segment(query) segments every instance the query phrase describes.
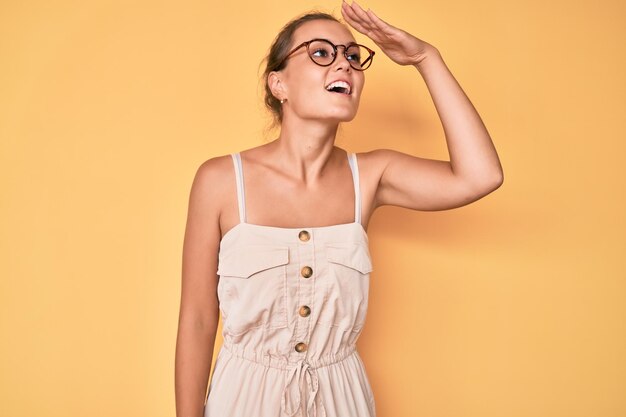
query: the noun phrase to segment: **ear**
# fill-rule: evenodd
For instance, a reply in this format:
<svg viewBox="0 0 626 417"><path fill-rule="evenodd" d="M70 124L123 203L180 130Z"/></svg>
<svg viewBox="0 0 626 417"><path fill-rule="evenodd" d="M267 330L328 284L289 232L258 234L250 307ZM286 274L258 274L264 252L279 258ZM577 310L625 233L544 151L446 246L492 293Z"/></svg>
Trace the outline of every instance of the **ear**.
<svg viewBox="0 0 626 417"><path fill-rule="evenodd" d="M268 85L274 97L278 98L276 99L286 98L286 92L285 85L281 78L281 74L277 71L273 71L268 74Z"/></svg>

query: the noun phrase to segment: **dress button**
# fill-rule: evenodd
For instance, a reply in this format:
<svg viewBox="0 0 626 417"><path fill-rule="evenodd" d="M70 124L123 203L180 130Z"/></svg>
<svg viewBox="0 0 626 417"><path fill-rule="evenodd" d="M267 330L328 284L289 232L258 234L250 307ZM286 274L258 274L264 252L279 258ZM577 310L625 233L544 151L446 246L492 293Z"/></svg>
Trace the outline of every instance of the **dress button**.
<svg viewBox="0 0 626 417"><path fill-rule="evenodd" d="M307 266L306 266L301 269L301 274L304 278L308 278L312 275L313 271L311 267Z"/></svg>
<svg viewBox="0 0 626 417"><path fill-rule="evenodd" d="M300 316L305 317L309 316L311 312L311 308L305 305L300 307L299 312Z"/></svg>
<svg viewBox="0 0 626 417"><path fill-rule="evenodd" d="M300 240L304 242L309 241L310 237L310 236L308 232L309 231L304 230L300 231L298 236Z"/></svg>
<svg viewBox="0 0 626 417"><path fill-rule="evenodd" d="M306 351L307 347L307 346L305 343L301 342L295 345L295 350L300 353Z"/></svg>

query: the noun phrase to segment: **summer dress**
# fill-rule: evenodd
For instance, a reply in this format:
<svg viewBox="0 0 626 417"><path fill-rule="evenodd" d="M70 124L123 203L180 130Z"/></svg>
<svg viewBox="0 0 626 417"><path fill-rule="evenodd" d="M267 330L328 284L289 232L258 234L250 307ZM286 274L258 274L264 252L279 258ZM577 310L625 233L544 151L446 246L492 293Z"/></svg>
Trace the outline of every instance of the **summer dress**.
<svg viewBox="0 0 626 417"><path fill-rule="evenodd" d="M369 280L372 267L367 234L361 223L361 198L356 154L348 153L355 194L355 222L319 227L284 228L246 223L244 180L240 153L233 153L240 222L225 234L220 242L218 270L219 280L217 289L223 324L223 343L217 356L203 417L375 417L375 401L364 365L356 349L356 344L365 323L368 304Z"/></svg>

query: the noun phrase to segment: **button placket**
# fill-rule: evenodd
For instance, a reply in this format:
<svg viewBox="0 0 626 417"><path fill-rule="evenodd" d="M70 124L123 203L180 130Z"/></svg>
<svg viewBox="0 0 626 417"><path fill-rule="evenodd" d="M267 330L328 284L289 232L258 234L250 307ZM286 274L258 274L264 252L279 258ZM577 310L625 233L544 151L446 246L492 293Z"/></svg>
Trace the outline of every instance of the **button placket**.
<svg viewBox="0 0 626 417"><path fill-rule="evenodd" d="M307 230L302 230L298 231L297 236L299 243L298 247L301 264L298 279L298 304L294 305L297 310L297 317L294 334L294 351L298 357L305 355L308 348L309 331L311 310L310 305L313 298L314 280L308 279L313 276L314 254L314 247L311 233Z"/></svg>

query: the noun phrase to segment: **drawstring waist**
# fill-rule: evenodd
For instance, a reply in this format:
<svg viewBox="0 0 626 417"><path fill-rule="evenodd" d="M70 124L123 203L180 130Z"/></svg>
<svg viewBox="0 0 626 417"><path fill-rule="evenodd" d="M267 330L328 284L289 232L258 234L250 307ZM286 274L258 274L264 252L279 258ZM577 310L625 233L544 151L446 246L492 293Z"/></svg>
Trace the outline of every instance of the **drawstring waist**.
<svg viewBox="0 0 626 417"><path fill-rule="evenodd" d="M269 355L264 355L256 353L252 354L234 345L225 344L221 346L234 356L269 367L286 370L284 387L281 400L281 409L289 416L293 416L301 409L303 393L306 398L305 417L326 417L326 412L319 394L319 382L316 370L323 367L342 361L355 352L356 348L355 344L348 346L336 353L317 358L303 358L295 363L289 362L284 359Z"/></svg>
<svg viewBox="0 0 626 417"><path fill-rule="evenodd" d="M319 417L325 417L326 413L320 398L317 394L319 387L319 382L317 376L316 368L312 368L308 362L303 359L296 364L287 374L285 378L285 384L282 395L281 402L281 406L284 412L289 416L295 415L300 408L302 401L302 392L306 392L309 396L306 406L306 417L318 417L317 408L319 407L322 413ZM298 398L293 406L292 396ZM307 385L302 384L306 381ZM294 381L297 386L294 387ZM288 405L291 406L288 410Z"/></svg>

